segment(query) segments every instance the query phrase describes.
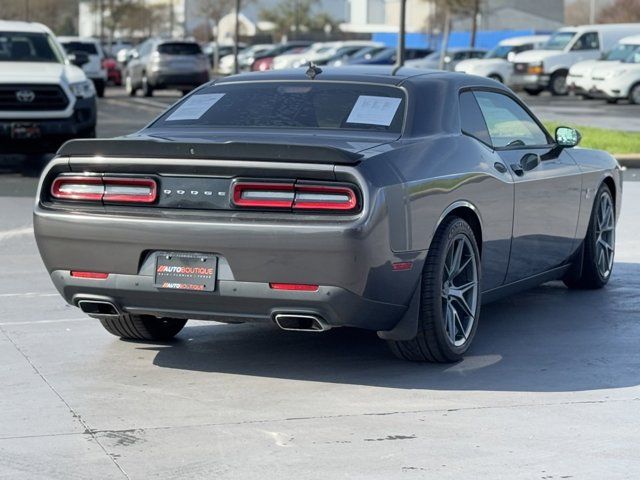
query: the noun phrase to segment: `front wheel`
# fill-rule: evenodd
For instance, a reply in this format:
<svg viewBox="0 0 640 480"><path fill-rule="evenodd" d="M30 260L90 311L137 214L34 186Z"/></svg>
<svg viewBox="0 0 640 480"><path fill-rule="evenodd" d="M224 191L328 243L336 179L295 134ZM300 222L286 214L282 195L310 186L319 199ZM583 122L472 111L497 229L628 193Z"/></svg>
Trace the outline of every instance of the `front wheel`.
<svg viewBox="0 0 640 480"><path fill-rule="evenodd" d="M186 319L164 318L159 318L148 315L139 315L123 314L114 318L106 318L100 319L102 326L110 333L123 339L159 341L166 341L171 339L181 331L187 321Z"/></svg>
<svg viewBox="0 0 640 480"><path fill-rule="evenodd" d="M149 80L146 74L144 74L142 78L142 91L144 96L147 97L152 97L153 95L153 89L149 82Z"/></svg>
<svg viewBox="0 0 640 480"><path fill-rule="evenodd" d="M543 88L539 87L524 87L524 91L528 94L532 96L538 96L543 90Z"/></svg>
<svg viewBox="0 0 640 480"><path fill-rule="evenodd" d="M610 189L606 184L602 184L598 190L586 236L585 236L582 255L576 260L577 264L573 270L580 273L571 273L563 280L566 286L573 289L598 289L604 287L609 281L613 267L615 248L615 206Z"/></svg>
<svg viewBox="0 0 640 480"><path fill-rule="evenodd" d="M467 222L458 217L452 216L443 223L436 232L423 269L422 278L421 307L417 334L415 338L405 341L389 341L390 348L397 357L407 360L447 363L460 360L471 344L476 332L480 311L480 288L481 274L479 250L473 231Z"/></svg>

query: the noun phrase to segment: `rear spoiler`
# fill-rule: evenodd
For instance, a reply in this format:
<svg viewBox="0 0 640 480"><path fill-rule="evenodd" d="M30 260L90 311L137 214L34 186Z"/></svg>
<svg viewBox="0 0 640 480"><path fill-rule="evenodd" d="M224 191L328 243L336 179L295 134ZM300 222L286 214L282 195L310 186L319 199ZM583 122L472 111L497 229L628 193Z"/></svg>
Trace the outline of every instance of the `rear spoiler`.
<svg viewBox="0 0 640 480"><path fill-rule="evenodd" d="M329 164L354 164L359 162L363 156L362 154L328 146L241 142L207 143L175 142L150 140L122 139L82 139L68 141L58 150L57 155L62 156L88 156L154 158L211 159L240 160L275 161Z"/></svg>

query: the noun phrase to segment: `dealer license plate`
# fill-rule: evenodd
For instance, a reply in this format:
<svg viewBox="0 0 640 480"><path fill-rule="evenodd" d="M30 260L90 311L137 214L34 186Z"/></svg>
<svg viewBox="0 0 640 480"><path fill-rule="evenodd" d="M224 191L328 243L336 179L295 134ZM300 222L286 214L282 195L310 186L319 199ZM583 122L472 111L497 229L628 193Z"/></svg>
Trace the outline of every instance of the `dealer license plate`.
<svg viewBox="0 0 640 480"><path fill-rule="evenodd" d="M155 282L156 287L166 289L197 291L214 291L216 282L217 270L217 257L213 256L193 254L159 254L156 259Z"/></svg>

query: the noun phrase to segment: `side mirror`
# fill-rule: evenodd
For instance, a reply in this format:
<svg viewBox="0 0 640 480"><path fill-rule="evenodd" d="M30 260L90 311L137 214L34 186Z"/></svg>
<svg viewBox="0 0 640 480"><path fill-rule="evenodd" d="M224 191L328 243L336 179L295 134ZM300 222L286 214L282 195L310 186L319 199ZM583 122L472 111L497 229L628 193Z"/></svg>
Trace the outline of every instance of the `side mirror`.
<svg viewBox="0 0 640 480"><path fill-rule="evenodd" d="M541 161L540 156L536 154L531 153L523 156L520 162L520 167L521 165L522 170L526 172L535 169L539 165Z"/></svg>
<svg viewBox="0 0 640 480"><path fill-rule="evenodd" d="M138 59L140 55L139 54L137 50L131 50L127 55L128 60L137 59Z"/></svg>
<svg viewBox="0 0 640 480"><path fill-rule="evenodd" d="M68 56L71 63L76 66L81 67L86 64L89 63L89 57L87 53L79 51L74 51L76 52L73 52Z"/></svg>
<svg viewBox="0 0 640 480"><path fill-rule="evenodd" d="M555 132L555 136L556 142L559 146L566 147L574 147L578 145L581 140L581 136L578 130L568 127L558 127Z"/></svg>

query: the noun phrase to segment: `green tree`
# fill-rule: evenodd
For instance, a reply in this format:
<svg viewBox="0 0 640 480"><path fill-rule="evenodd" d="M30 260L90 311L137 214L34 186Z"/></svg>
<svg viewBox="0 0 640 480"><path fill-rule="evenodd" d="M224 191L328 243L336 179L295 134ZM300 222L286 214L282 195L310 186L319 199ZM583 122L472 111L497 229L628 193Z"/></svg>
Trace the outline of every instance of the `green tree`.
<svg viewBox="0 0 640 480"><path fill-rule="evenodd" d="M268 10L265 9L260 12L260 19L271 22L275 25L275 34L280 37L287 36L294 38L298 38L301 33L312 32L323 32L328 25L333 30L337 25L336 21L326 12L316 11L314 0L282 0L275 8Z"/></svg>

